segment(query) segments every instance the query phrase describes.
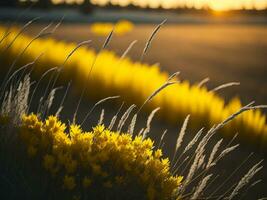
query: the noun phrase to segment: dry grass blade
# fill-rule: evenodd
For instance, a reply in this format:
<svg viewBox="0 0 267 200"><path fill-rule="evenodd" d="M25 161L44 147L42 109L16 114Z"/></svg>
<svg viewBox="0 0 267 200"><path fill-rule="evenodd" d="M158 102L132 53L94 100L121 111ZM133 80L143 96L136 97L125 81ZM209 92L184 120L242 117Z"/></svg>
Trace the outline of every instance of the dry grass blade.
<svg viewBox="0 0 267 200"><path fill-rule="evenodd" d="M120 113L121 110L124 104L124 101L119 108L117 112L113 117L109 125L108 129L111 130L112 130L113 127L115 123L119 113Z"/></svg>
<svg viewBox="0 0 267 200"><path fill-rule="evenodd" d="M101 104L109 100L117 99L121 97L119 96L110 96L112 97L108 97L103 99L99 101L95 104L96 106Z"/></svg>
<svg viewBox="0 0 267 200"><path fill-rule="evenodd" d="M33 38L31 40L26 46L19 54L13 61L11 65L8 70L7 74L6 74L3 82L1 86L1 91L5 91L6 87L6 81L10 75L10 74L14 68L16 64L18 61L26 51L33 42L39 38L48 34L52 34L50 33L45 33L45 31L53 24L51 23L46 26ZM2 95L1 96L2 98Z"/></svg>
<svg viewBox="0 0 267 200"><path fill-rule="evenodd" d="M1 39L0 41L0 45L5 39L6 38L10 35L11 32L8 31L7 30Z"/></svg>
<svg viewBox="0 0 267 200"><path fill-rule="evenodd" d="M65 13L61 18L60 20L52 30L53 31L50 31L54 33L62 23L65 18Z"/></svg>
<svg viewBox="0 0 267 200"><path fill-rule="evenodd" d="M137 114L141 111L144 106L148 103L159 93L164 89L169 86L174 84L178 83L178 81L174 81L170 82L170 80L174 79L179 73L180 72L175 72L177 73L172 74L165 83L152 93L145 101L141 106L138 111Z"/></svg>
<svg viewBox="0 0 267 200"><path fill-rule="evenodd" d="M29 100L29 105L31 105L35 94L41 82L46 75L53 71L57 69L57 67L53 67L55 68L52 68L48 70L44 73L43 73L41 77L38 81L31 95L30 102Z"/></svg>
<svg viewBox="0 0 267 200"><path fill-rule="evenodd" d="M34 65L37 60L43 55L43 53L41 54L33 61L24 65L16 70L16 71L13 72L12 75L11 74L5 84L6 86L7 87L9 83L16 75L17 74L21 71L29 67L30 66ZM20 82L21 78L20 79L16 82Z"/></svg>
<svg viewBox="0 0 267 200"><path fill-rule="evenodd" d="M218 150L219 150L219 146L220 147L223 140L224 139L222 139L218 141L214 146L211 152L210 156L208 160L208 162L206 166L206 170L207 169L214 165L216 163L213 163L213 161Z"/></svg>
<svg viewBox="0 0 267 200"><path fill-rule="evenodd" d="M4 50L5 51L7 51L13 44L20 35L24 32L27 27L31 25L31 24L41 18L39 17L37 17L29 21L21 28L13 39L9 44Z"/></svg>
<svg viewBox="0 0 267 200"><path fill-rule="evenodd" d="M164 131L160 139L158 146L159 149L161 149L163 142L163 141L168 130L167 129L165 130Z"/></svg>
<svg viewBox="0 0 267 200"><path fill-rule="evenodd" d="M182 144L185 133L187 126L190 116L191 115L187 115L187 116L184 121L182 127L178 136L177 139L175 147L175 149L172 161L172 163L171 161L172 165L174 165L174 161L177 154L177 152L181 145Z"/></svg>
<svg viewBox="0 0 267 200"><path fill-rule="evenodd" d="M228 148L231 144L232 146L233 141L237 138L238 134L237 132L234 136L229 142L225 148Z"/></svg>
<svg viewBox="0 0 267 200"><path fill-rule="evenodd" d="M59 77L59 74L69 59L79 48L85 45L89 45L87 44L91 43L91 40L85 40L87 41L83 41L77 44L74 49L71 49L73 50L69 53L60 67L58 67L58 73L56 75L52 85L51 88L55 88L54 87ZM59 22L53 30L54 32L57 26L58 27L61 22Z"/></svg>
<svg viewBox="0 0 267 200"><path fill-rule="evenodd" d="M141 128L141 129L138 134L138 136L141 136L143 134L144 128Z"/></svg>
<svg viewBox="0 0 267 200"><path fill-rule="evenodd" d="M27 113L28 105L28 100L30 89L30 84L31 86L29 75L27 74L21 82L17 88L13 88L13 86L10 87L10 90L8 96L7 94L7 99L3 101L2 106L1 112L3 113L7 116L11 117L12 122L17 125L18 125L21 119L22 115Z"/></svg>
<svg viewBox="0 0 267 200"><path fill-rule="evenodd" d="M105 112L103 108L101 111L100 117L98 122L98 126L99 125L103 124L104 116L104 114Z"/></svg>
<svg viewBox="0 0 267 200"><path fill-rule="evenodd" d="M211 164L213 165L217 164L215 163L217 162L222 158L226 156L228 154L233 151L238 147L239 147L239 144L236 144L236 145L229 147L223 150L216 160Z"/></svg>
<svg viewBox="0 0 267 200"><path fill-rule="evenodd" d="M229 82L231 83L227 83L219 86L211 90L211 92L216 92L220 90L228 87L240 85L240 83L238 82Z"/></svg>
<svg viewBox="0 0 267 200"><path fill-rule="evenodd" d="M177 174L177 173L179 170L189 158L189 156L186 156L176 168L173 173L173 174Z"/></svg>
<svg viewBox="0 0 267 200"><path fill-rule="evenodd" d="M199 159L197 166L197 169L199 169L203 167L204 165L205 160L206 156L205 153L204 155L203 153Z"/></svg>
<svg viewBox="0 0 267 200"><path fill-rule="evenodd" d="M201 195L202 192L205 188L206 187L208 182L212 176L212 174L211 174L209 175L208 175L204 178L201 180L199 184L195 190L194 194L192 196L190 199L195 200L193 199L198 199Z"/></svg>
<svg viewBox="0 0 267 200"><path fill-rule="evenodd" d="M33 62L29 63L28 64L23 70L17 81L15 85L18 85L19 83L25 75L25 73L28 71L26 71L28 67L32 66L33 67L29 70L29 74L31 74L34 69L36 65L34 64L45 54L43 53L42 53L38 55Z"/></svg>
<svg viewBox="0 0 267 200"><path fill-rule="evenodd" d="M193 178L193 176L198 169L202 166L204 162L205 156L203 153L205 151L205 147L207 144L207 143L214 134L213 130L216 128L212 128L208 133L207 136L208 134L207 138L206 136L202 139L197 148L194 163L196 159L198 163L197 166L197 167L193 169L192 173L191 171L192 175L190 177L191 180L186 183L189 184L191 183L204 174L205 175L210 168L210 167L215 166L219 159L220 159L234 150L239 146L239 144L231 147L226 148L211 164L210 166L205 168L199 175ZM229 146L235 137L234 137L227 146ZM228 177L229 178L232 176ZM211 194L210 196L212 196Z"/></svg>
<svg viewBox="0 0 267 200"><path fill-rule="evenodd" d="M137 114L135 114L132 119L130 124L128 128L128 133L132 135L134 134L134 130L137 119Z"/></svg>
<svg viewBox="0 0 267 200"><path fill-rule="evenodd" d="M99 54L97 54L94 58L94 59L90 68L89 73L88 73L85 81L84 84L82 91L82 92L79 99L73 116L72 123L74 123L75 124L78 111L82 100L84 96L84 94L86 90L86 83L87 83L89 79L93 69L97 60L97 58ZM101 52L102 50L106 48L106 47L110 41L113 34L114 28L113 29L108 36L105 41L100 51Z"/></svg>
<svg viewBox="0 0 267 200"><path fill-rule="evenodd" d="M166 19L164 20L158 25L157 26L153 31L151 35L146 43L146 44L141 56L141 61L143 61L143 58L151 44L152 41L156 34L159 30L161 27L167 20Z"/></svg>
<svg viewBox="0 0 267 200"><path fill-rule="evenodd" d="M1 106L1 115L6 116L4 115L9 115L11 112L13 95L14 91L13 86L11 85L9 90L5 92L5 93Z"/></svg>
<svg viewBox="0 0 267 200"><path fill-rule="evenodd" d="M213 197L217 192L219 192L222 187L236 174L248 160L252 157L253 153L249 154L245 160L234 170L233 171L218 187L216 187L216 189L207 197L208 199Z"/></svg>
<svg viewBox="0 0 267 200"><path fill-rule="evenodd" d="M182 191L184 191L189 183L190 183L197 169L200 157L201 157L199 153L200 152L197 152L194 158L192 165L191 165L188 173L182 187L183 187Z"/></svg>
<svg viewBox="0 0 267 200"><path fill-rule="evenodd" d="M81 127L83 125L93 111L96 107L97 106L109 100L117 99L121 97L119 96L113 96L109 97L102 99L96 103L94 105L86 115L84 118L84 119L81 124Z"/></svg>
<svg viewBox="0 0 267 200"><path fill-rule="evenodd" d="M176 72L174 73L168 78L167 82L169 82L173 80L175 78L180 74L180 72Z"/></svg>
<svg viewBox="0 0 267 200"><path fill-rule="evenodd" d="M58 69L58 72L55 77L52 85L51 88L54 88L57 81L59 77L60 72L62 71L64 67L67 62L76 51L81 47L89 44L90 42L91 44L91 40L85 40L87 41L83 41L77 44L74 49L72 49L70 53L67 56L62 64Z"/></svg>
<svg viewBox="0 0 267 200"><path fill-rule="evenodd" d="M145 105L151 101L154 97L164 89L169 86L177 83L177 81L173 82L167 82L165 83L159 88L150 95L145 101L139 109L137 113L137 114L141 111L144 106Z"/></svg>
<svg viewBox="0 0 267 200"><path fill-rule="evenodd" d="M188 144L185 148L182 154L183 154L190 150L198 140L203 132L204 128L201 128L194 137Z"/></svg>
<svg viewBox="0 0 267 200"><path fill-rule="evenodd" d="M130 106L122 116L118 124L117 131L120 132L123 127L123 126L128 118L133 109L137 106L133 104L133 105Z"/></svg>
<svg viewBox="0 0 267 200"><path fill-rule="evenodd" d="M231 115L226 119L222 122L220 123L209 131L213 133L214 133L223 127L228 123L238 116L239 115L246 111L260 108L266 108L267 106L264 105L260 106L251 106L255 103L254 102L253 100L252 102L243 107L238 111Z"/></svg>
<svg viewBox="0 0 267 200"><path fill-rule="evenodd" d="M234 198L244 186L248 184L249 182L254 176L256 174L264 167L262 166L261 165L263 161L262 160L256 164L248 171L238 183L236 187L235 187L233 191L230 195L228 199L230 200Z"/></svg>
<svg viewBox="0 0 267 200"><path fill-rule="evenodd" d="M192 159L193 159L193 163L191 165L183 186L182 193L183 193L187 186L188 185L191 183L204 173L207 171L205 170L197 176L195 178L194 176L196 172L199 168L200 164L202 163L201 159L204 161L205 156L204 153L206 146L208 142L214 134L213 130L215 129L214 126L213 126L202 139L199 143L195 151L196 152L194 156L192 156L190 160L187 164L182 172L182 175L188 166Z"/></svg>
<svg viewBox="0 0 267 200"><path fill-rule="evenodd" d="M180 155L176 161L172 168L173 168L174 172L177 172L178 171L178 167L177 169L176 167L183 155L193 147L197 142L203 132L204 128L201 128L194 137L188 144L184 149L184 150Z"/></svg>
<svg viewBox="0 0 267 200"><path fill-rule="evenodd" d="M48 96L47 101L47 111L48 113L52 105L53 101L54 100L56 91L62 89L62 87L57 87L59 88L56 88L52 90L51 91Z"/></svg>
<svg viewBox="0 0 267 200"><path fill-rule="evenodd" d="M262 180L260 179L256 181L255 181L251 184L249 186L246 190L245 193L244 191L240 198L240 200L241 200L247 195L248 191L256 185L262 182Z"/></svg>
<svg viewBox="0 0 267 200"><path fill-rule="evenodd" d="M17 113L20 118L24 113L25 115L27 110L28 104L28 98L30 90L30 79L29 74L25 76L23 81L21 81L20 85L17 90L17 96L16 94L15 99L17 102L13 105L17 105Z"/></svg>
<svg viewBox="0 0 267 200"><path fill-rule="evenodd" d="M202 192L203 193L217 180L220 176L221 175L217 175L213 178L212 179L206 186ZM205 199L207 198L202 198Z"/></svg>
<svg viewBox="0 0 267 200"><path fill-rule="evenodd" d="M44 101L45 101L46 96L50 95L49 94L49 90L50 91L54 89L52 86L50 90L50 86L54 76L54 74L52 74L47 84L46 83L46 87L44 91L43 95L40 99L39 105L38 106L37 113L40 111L41 107L42 106Z"/></svg>
<svg viewBox="0 0 267 200"><path fill-rule="evenodd" d="M252 110L259 109L266 109L267 107L267 105L257 105L259 106L253 106L248 108Z"/></svg>
<svg viewBox="0 0 267 200"><path fill-rule="evenodd" d="M147 120L146 128L145 129L143 133L143 139L145 139L146 138L148 133L150 132L151 124L152 121L154 116L160 109L161 108L157 108L153 110L149 116Z"/></svg>
<svg viewBox="0 0 267 200"><path fill-rule="evenodd" d="M69 91L70 86L72 82L71 80L68 84L67 88L62 99L58 109L55 115L55 116L59 117L61 110L62 112L64 101L65 103L65 100Z"/></svg>
<svg viewBox="0 0 267 200"><path fill-rule="evenodd" d="M89 45L87 44L91 43L91 40L85 40L87 41L83 41L79 43L78 42L78 46L77 44L76 46L68 55L64 61L62 65L59 69L61 69L66 63L69 59L74 53L75 52L81 47L85 45Z"/></svg>
<svg viewBox="0 0 267 200"><path fill-rule="evenodd" d="M53 103L55 97L56 91L60 90L61 88L62 90L62 87L59 87L52 89L49 93L45 102L44 101L44 105L40 107L42 109L37 113L41 113L41 116L46 117L47 114L49 114L49 111Z"/></svg>
<svg viewBox="0 0 267 200"><path fill-rule="evenodd" d="M136 44L137 40L135 40L132 42L131 43L128 47L124 52L120 58L120 60L124 59L129 52L135 44Z"/></svg>
<svg viewBox="0 0 267 200"><path fill-rule="evenodd" d="M208 77L204 79L198 83L197 87L201 88L201 87L207 83L209 80L210 82L210 78Z"/></svg>
<svg viewBox="0 0 267 200"><path fill-rule="evenodd" d="M111 32L110 32L105 41L102 47L102 49L105 49L111 40L112 36L114 32L114 26Z"/></svg>

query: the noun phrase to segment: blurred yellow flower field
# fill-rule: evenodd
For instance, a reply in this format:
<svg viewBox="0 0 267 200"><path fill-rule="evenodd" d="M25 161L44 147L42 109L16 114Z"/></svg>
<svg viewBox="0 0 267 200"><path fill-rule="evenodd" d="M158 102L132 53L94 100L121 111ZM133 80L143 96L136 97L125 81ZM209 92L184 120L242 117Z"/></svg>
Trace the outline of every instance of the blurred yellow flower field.
<svg viewBox="0 0 267 200"><path fill-rule="evenodd" d="M104 50L97 54L94 50L84 47L80 47L66 63L60 76L61 80L69 80L70 77L75 83L76 91L80 91L85 81L89 92L86 94L92 98L101 98L116 95L120 95L129 103L134 103L140 106L149 95L167 81L168 77L167 73L163 72L155 65L150 66L146 64L132 61L128 58L121 59L113 52ZM232 99L228 104L222 98L210 91L204 86L192 85L187 81L182 81L177 84L171 86L165 89L150 102L144 109L151 110L156 107L161 107L163 111L160 115L169 122L176 122L183 119L187 114L191 113L192 124L198 128L204 124L209 126L219 123L241 108L242 104L238 98ZM55 66L61 66L69 53L76 47L76 44L59 41L50 38L48 39L36 39L26 50L18 61L21 66L32 61L42 53L44 53L39 59L34 71L39 77L47 70ZM238 131L240 136L245 140L254 141L260 145L266 145L267 139L267 133L266 116L259 110L253 110L239 116L224 128L225 135L233 135ZM17 29L12 29L12 32L4 39L0 45L0 49L3 53L6 62L1 67L9 66L17 55L28 45L32 38L21 34L7 50L4 50L17 35ZM97 56L90 78L87 81L87 75L96 57ZM5 27L0 28L0 35L5 35Z"/></svg>
<svg viewBox="0 0 267 200"><path fill-rule="evenodd" d="M114 28L114 33L118 35L123 35L129 32L134 28L134 24L129 21L125 20L121 20L114 24L112 23L103 23L99 22L97 23L93 23L90 27L91 32L92 32L97 35L104 36L108 35Z"/></svg>

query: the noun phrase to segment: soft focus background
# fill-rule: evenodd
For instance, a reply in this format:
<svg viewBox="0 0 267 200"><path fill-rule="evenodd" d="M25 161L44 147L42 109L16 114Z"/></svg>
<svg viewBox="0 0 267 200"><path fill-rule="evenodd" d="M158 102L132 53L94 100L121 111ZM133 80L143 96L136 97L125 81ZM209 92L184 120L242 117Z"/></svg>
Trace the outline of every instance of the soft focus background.
<svg viewBox="0 0 267 200"><path fill-rule="evenodd" d="M63 23L53 35L57 39L68 41L80 42L84 40L93 39L92 48L99 49L105 40L105 36L100 36L90 31L90 24L94 22L116 22L124 18L136 24L133 30L125 34L113 37L109 48L120 55L134 39L138 41L129 55L132 59L138 61L146 41L157 23L167 18L167 23L157 35L144 61L150 64L159 63L162 70L170 72L181 71L181 78L186 79L193 83L209 77L210 81L207 85L212 88L227 82L237 81L242 84L238 87L227 89L221 93L228 99L238 94L245 103L255 100L259 104L266 104L267 94L266 90L267 84L266 76L267 72L267 17L267 0L238 0L234 1L226 0L222 1L202 0L141 0L94 0L90 1L80 0L10 0L0 2L0 19L4 24L12 21L25 22L35 17L42 17L37 21L45 23L53 21L58 21L64 16ZM29 34L36 34L45 25L34 23L28 31Z"/></svg>
<svg viewBox="0 0 267 200"><path fill-rule="evenodd" d="M57 39L69 42L79 42L90 39L94 42L90 46L99 51L107 36L94 33L90 28L93 23L100 22L110 22L115 23L119 20L130 20L134 25L133 29L125 34L113 36L108 48L120 55L124 52L132 41L137 40L136 44L129 53L129 57L135 61L139 61L143 49L148 38L156 25L166 19L166 23L155 37L149 50L143 61L150 64L158 63L161 70L171 73L181 71L180 78L195 83L199 82L205 78L210 77L207 87L211 89L226 82L240 82L240 86L230 87L218 93L227 100L238 95L244 104L255 100L257 104L267 104L267 0L225 0L221 1L213 0L90 0L9 0L0 2L0 22L3 26L15 23L21 25L37 16L41 18L25 31L30 35L35 35L46 25L52 21L60 21L64 15L63 22L52 36ZM222 173L227 169L232 169L234 165L239 163L252 150L244 145L239 152L229 159L229 165L222 169ZM172 132L176 133L179 128L158 122L153 124L159 133L167 127ZM247 199L252 199L256 196L261 197L264 193L265 183ZM175 134L170 136L170 150L174 146ZM86 113L88 105L85 99L81 110ZM66 108L70 108L76 101L71 99ZM255 160L265 157L260 153L255 156ZM265 171L262 175L262 180L267 179L266 166Z"/></svg>

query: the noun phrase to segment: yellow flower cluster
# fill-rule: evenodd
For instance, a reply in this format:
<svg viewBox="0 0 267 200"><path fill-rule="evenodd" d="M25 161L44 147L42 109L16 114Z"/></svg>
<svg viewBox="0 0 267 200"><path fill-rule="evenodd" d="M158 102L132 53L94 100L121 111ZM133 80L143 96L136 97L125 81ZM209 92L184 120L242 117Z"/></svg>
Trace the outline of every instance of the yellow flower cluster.
<svg viewBox="0 0 267 200"><path fill-rule="evenodd" d="M149 95L163 84L168 78L168 74L160 71L158 67L154 65L150 66L146 64L131 61L129 58L119 59L114 52L108 51L103 51L99 53L90 78L86 84L91 98L104 98L108 96L120 95L129 103L133 103L137 105L141 105ZM199 128L205 125L211 125L219 123L238 110L242 107L240 100L236 99L231 100L228 104L220 97L213 92L208 91L206 87L199 87L196 85L192 85L187 81L183 81L165 89L150 102L144 109L151 110L156 107L162 107L161 116L168 121L175 122L184 119L187 114L191 113L191 123ZM38 61L34 71L39 76L49 69L54 66L61 66L67 56L76 46L75 44L58 41L50 39L38 39L31 44L19 60L21 65L31 62L42 53L45 53ZM244 139L253 140L262 145L267 145L267 132L266 117L258 110L244 113L228 124L224 131L225 135L234 134L238 131L240 136ZM73 80L76 91L80 91L82 87L96 55L94 51L85 47L81 47L70 59L65 65L61 75L62 80ZM2 67L8 66L21 51L28 45L32 38L24 35L20 35L8 50L2 53L5 60L1 63ZM12 41L18 32L14 28L11 32L0 45L0 50L4 50ZM0 28L0 35L5 35L5 28Z"/></svg>
<svg viewBox="0 0 267 200"><path fill-rule="evenodd" d="M113 29L114 27L114 33L118 35L123 35L131 31L133 31L132 30L134 26L132 22L125 20L121 20L116 23L117 24L107 23L100 23L100 22L92 24L90 28L90 29L93 33L101 36L105 36L109 34Z"/></svg>
<svg viewBox="0 0 267 200"><path fill-rule="evenodd" d="M160 149L153 151L153 141L150 139L143 140L140 136L133 137L128 134L121 134L117 132L111 132L101 125L97 126L90 132L83 132L78 125L70 125L68 134L65 132L66 126L55 117L51 116L44 122L40 121L36 115L33 114L23 117L19 135L22 141L30 158L37 158L41 160L43 168L49 172L53 178L62 183L62 189L73 192L73 196L83 196L85 191L87 197L97 192L97 196L100 197L107 191L111 191L122 193L127 190L130 197L134 193L140 195L140 199L147 199L151 200L158 199L171 199L175 193L182 180L182 177L172 175L170 171L169 160L162 158L162 153ZM108 199L114 199L111 192Z"/></svg>

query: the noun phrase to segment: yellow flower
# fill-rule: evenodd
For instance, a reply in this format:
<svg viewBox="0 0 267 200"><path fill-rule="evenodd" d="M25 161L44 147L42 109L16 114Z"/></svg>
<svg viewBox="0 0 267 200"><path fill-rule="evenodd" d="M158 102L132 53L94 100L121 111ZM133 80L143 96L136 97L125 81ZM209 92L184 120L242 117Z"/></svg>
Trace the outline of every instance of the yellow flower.
<svg viewBox="0 0 267 200"><path fill-rule="evenodd" d="M122 134L108 130L102 125L93 128L93 132L83 132L78 125L70 125L70 133L65 133L65 125L58 118L51 116L44 122L40 121L37 117L32 114L29 116L24 116L22 120L22 124L20 132L21 138L27 149L27 153L31 156L37 156L42 159L43 168L49 171L53 178L62 181L63 179L63 189L72 190L76 187L81 186L84 188L92 188L98 184L92 185L92 182L101 183L104 188L113 188L113 180L117 187L127 187L127 184L137 184L146 191L145 197L152 200L158 197L166 199L172 196L177 188L181 183L183 177L173 176L170 171L169 158L162 158L162 152L160 149L153 151L153 141L149 138L144 140L139 136L133 137L129 134ZM84 177L76 180L75 177L80 177L82 173L87 175ZM45 140L46 145L43 144Z"/></svg>
<svg viewBox="0 0 267 200"><path fill-rule="evenodd" d="M154 154L155 158L159 159L160 158L162 157L162 153L161 149L157 149L159 150L156 150Z"/></svg>
<svg viewBox="0 0 267 200"><path fill-rule="evenodd" d="M99 35L108 35L114 28L114 34L122 35L131 31L132 30L134 25L129 21L125 20L121 20L116 23L117 24L107 23L95 23L91 25L91 28L90 28L93 33Z"/></svg>
<svg viewBox="0 0 267 200"><path fill-rule="evenodd" d="M179 185L182 181L183 179L183 176L178 176L177 181Z"/></svg>
<svg viewBox="0 0 267 200"><path fill-rule="evenodd" d="M94 133L97 134L101 134L104 130L105 129L104 125L99 125L94 128L93 129Z"/></svg>

